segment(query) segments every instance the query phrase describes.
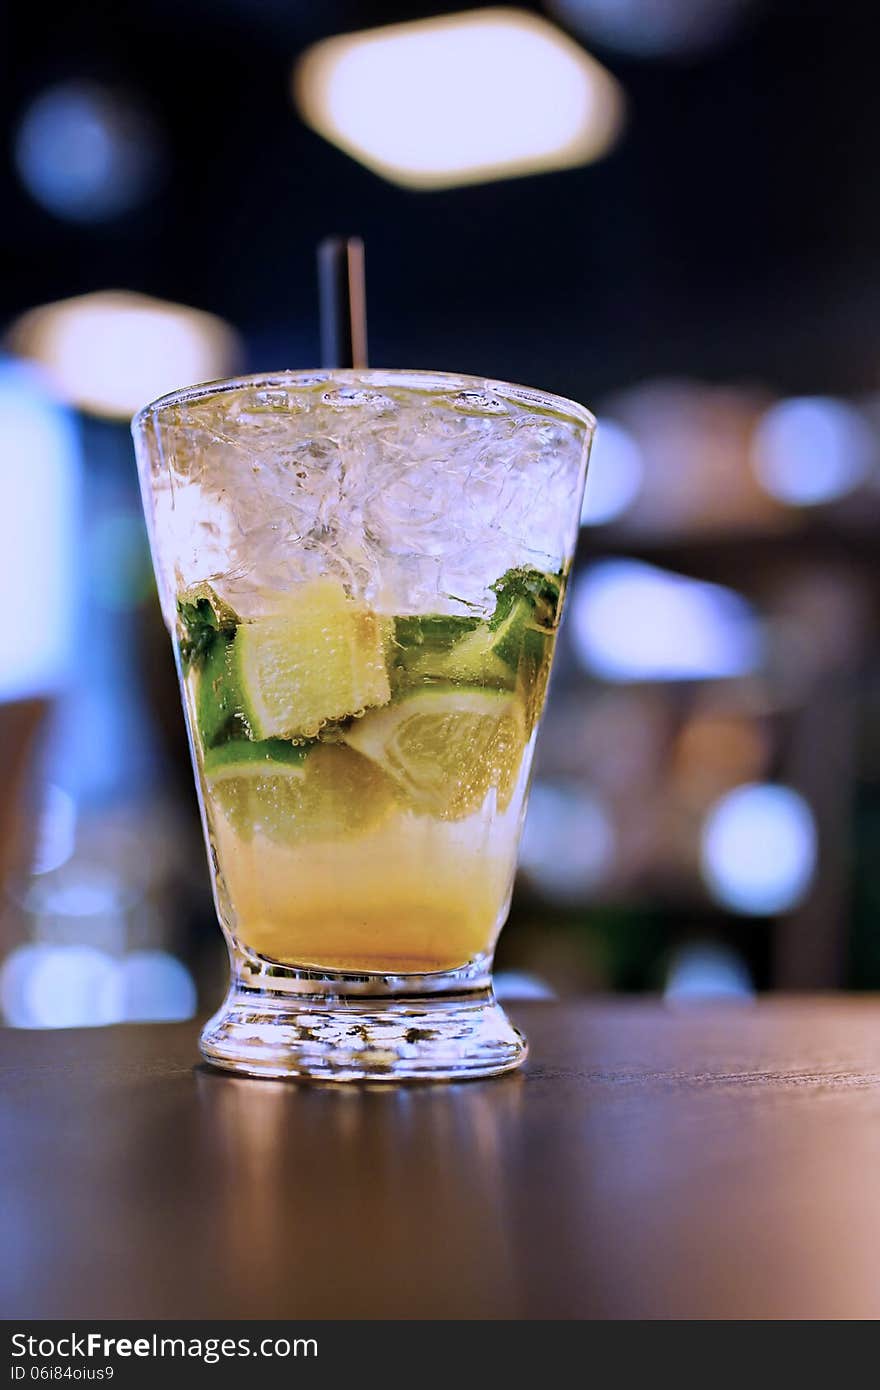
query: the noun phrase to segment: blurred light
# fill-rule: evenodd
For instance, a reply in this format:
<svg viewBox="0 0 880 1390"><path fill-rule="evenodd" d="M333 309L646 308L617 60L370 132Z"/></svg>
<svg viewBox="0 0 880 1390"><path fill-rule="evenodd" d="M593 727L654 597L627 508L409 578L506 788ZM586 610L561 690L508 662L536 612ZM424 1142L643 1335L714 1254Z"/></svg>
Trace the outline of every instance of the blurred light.
<svg viewBox="0 0 880 1390"><path fill-rule="evenodd" d="M802 797L788 787L766 784L753 784L739 787L722 797L709 812L703 829L701 856L703 877L712 895L724 906L744 915L769 915L788 911L796 906L807 891L815 868L817 855L817 837L811 810Z"/></svg>
<svg viewBox="0 0 880 1390"><path fill-rule="evenodd" d="M623 93L612 76L583 49L546 20L520 10L498 8L425 19L326 39L307 51L294 72L294 94L304 119L326 138L390 181L417 188L440 188L584 164L607 152L619 133L623 115Z"/></svg>
<svg viewBox="0 0 880 1390"><path fill-rule="evenodd" d="M97 221L116 216L139 202L152 186L158 165L158 146L154 126L132 98L91 83L71 82L48 88L31 103L22 116L15 139L15 160L21 179L35 200L57 216L78 221Z"/></svg>
<svg viewBox="0 0 880 1390"><path fill-rule="evenodd" d="M678 795L685 798L695 809L701 809L710 804L723 792L737 785L755 780L763 774L772 752L767 730L761 722L744 714L706 711L693 713L678 734L673 747L670 770Z"/></svg>
<svg viewBox="0 0 880 1390"><path fill-rule="evenodd" d="M771 496L790 504L807 506L829 502L853 490L870 471L878 452L878 441L868 420L857 408L842 401L820 397L804 397L782 401L767 411L758 424L753 447L753 466L759 481Z"/></svg>
<svg viewBox="0 0 880 1390"><path fill-rule="evenodd" d="M43 917L56 918L116 918L131 904L132 890L115 871L96 865L82 863L73 863L60 866L61 872L31 885L22 902L27 909Z"/></svg>
<svg viewBox="0 0 880 1390"><path fill-rule="evenodd" d="M10 890L22 909L34 919L36 935L55 944L88 944L116 955L125 947L132 913L138 905L139 895L135 888L122 877L122 865L119 872L99 864L84 861L80 852L52 870L34 876L18 889L12 884ZM79 829L77 849L88 842L88 824Z"/></svg>
<svg viewBox="0 0 880 1390"><path fill-rule="evenodd" d="M571 630L576 653L586 669L606 679L619 681L707 679L740 676L756 669L762 656L760 630L750 607L742 597L727 588L680 576L641 562L617 558L594 564L576 584L572 597Z"/></svg>
<svg viewBox="0 0 880 1390"><path fill-rule="evenodd" d="M679 535L732 533L777 528L789 520L761 487L748 462L757 422L767 406L765 393L684 380L645 381L615 396L607 405L616 423L625 428L638 445L644 469L641 484L626 513L627 531L659 537L665 542Z"/></svg>
<svg viewBox="0 0 880 1390"><path fill-rule="evenodd" d="M591 451L588 478L581 515L581 525L596 525L610 522L624 513L637 496L641 485L644 469L641 449L632 434L620 425L609 419L599 418L597 431Z"/></svg>
<svg viewBox="0 0 880 1390"><path fill-rule="evenodd" d="M109 954L92 946L38 944L21 947L11 953L0 972L0 999L7 1022L17 1027L50 1028L93 1026L118 1021L117 980L118 966Z"/></svg>
<svg viewBox="0 0 880 1390"><path fill-rule="evenodd" d="M548 6L558 18L578 32L605 45L639 57L658 57L696 54L711 48L727 37L752 0L548 0Z"/></svg>
<svg viewBox="0 0 880 1390"><path fill-rule="evenodd" d="M61 684L70 666L74 620L77 516L76 503L80 457L78 437L70 417L50 397L36 373L20 364L0 363L0 535L0 592L3 596L3 643L0 655L0 701L50 693Z"/></svg>
<svg viewBox="0 0 880 1390"><path fill-rule="evenodd" d="M614 831L606 811L598 799L580 788L537 783L531 790L519 859L520 867L547 898L559 901L577 900L589 895L607 875L613 863L615 848Z"/></svg>
<svg viewBox="0 0 880 1390"><path fill-rule="evenodd" d="M0 968L0 1007L4 1021L13 1027L25 1027L36 1026L33 1021L25 991L27 985L45 952L48 948L44 945L31 944L18 947L9 953Z"/></svg>
<svg viewBox="0 0 880 1390"><path fill-rule="evenodd" d="M154 583L142 512L117 510L93 520L90 538L91 589L101 606L112 611L125 611L135 606L154 593Z"/></svg>
<svg viewBox="0 0 880 1390"><path fill-rule="evenodd" d="M47 370L56 389L68 401L96 415L126 419L144 404L173 389L229 375L238 354L234 331L217 317L195 309L124 291L105 291L49 304L28 312L12 327L11 346L22 356L36 360Z"/></svg>
<svg viewBox="0 0 880 1390"><path fill-rule="evenodd" d="M48 783L43 790L43 802L37 822L36 841L31 869L32 874L39 875L48 873L58 868L70 859L75 846L77 814L76 805L72 797L60 787Z"/></svg>
<svg viewBox="0 0 880 1390"><path fill-rule="evenodd" d="M196 1008L196 989L191 975L183 963L161 950L135 951L120 959L90 944L51 944L43 942L21 946L10 953L0 970L0 1009L6 1022L15 1027L40 1028L94 1026L118 1022L179 1021L192 1017Z"/></svg>
<svg viewBox="0 0 880 1390"><path fill-rule="evenodd" d="M493 982L495 995L500 1000L553 1000L558 997L552 987L539 977L529 972L510 970L493 973Z"/></svg>
<svg viewBox="0 0 880 1390"><path fill-rule="evenodd" d="M755 993L747 967L735 951L716 945L703 944L684 947L675 953L669 967L663 998L672 1003L696 1002L712 1000L753 998Z"/></svg>
<svg viewBox="0 0 880 1390"><path fill-rule="evenodd" d="M196 1009L196 989L191 975L183 963L167 953L159 950L134 951L124 958L120 967L121 1018L126 1021L177 1021L192 1018Z"/></svg>

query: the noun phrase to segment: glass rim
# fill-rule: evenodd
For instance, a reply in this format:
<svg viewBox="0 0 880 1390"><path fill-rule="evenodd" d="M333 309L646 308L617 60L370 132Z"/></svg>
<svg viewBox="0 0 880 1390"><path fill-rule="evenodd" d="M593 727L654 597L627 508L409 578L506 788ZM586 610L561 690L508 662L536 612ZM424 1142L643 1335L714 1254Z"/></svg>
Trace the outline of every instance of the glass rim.
<svg viewBox="0 0 880 1390"><path fill-rule="evenodd" d="M364 368L328 368L289 370L248 374L184 387L160 396L136 412L131 421L132 432L138 429L150 418L158 416L165 410L249 386L319 385L324 382L395 386L424 391L473 390L497 395L512 402L540 412L544 411L563 416L583 426L591 435L596 427L596 418L590 410L572 399L539 389L492 378L428 369Z"/></svg>

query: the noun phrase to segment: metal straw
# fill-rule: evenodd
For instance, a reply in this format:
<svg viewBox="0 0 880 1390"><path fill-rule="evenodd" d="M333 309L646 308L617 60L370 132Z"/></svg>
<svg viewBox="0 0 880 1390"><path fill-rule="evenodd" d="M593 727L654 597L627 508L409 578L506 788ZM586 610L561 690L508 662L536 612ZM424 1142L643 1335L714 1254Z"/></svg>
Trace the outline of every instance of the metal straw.
<svg viewBox="0 0 880 1390"><path fill-rule="evenodd" d="M318 246L318 267L322 366L332 368L365 368L367 364L366 308L363 241L359 238L328 237Z"/></svg>

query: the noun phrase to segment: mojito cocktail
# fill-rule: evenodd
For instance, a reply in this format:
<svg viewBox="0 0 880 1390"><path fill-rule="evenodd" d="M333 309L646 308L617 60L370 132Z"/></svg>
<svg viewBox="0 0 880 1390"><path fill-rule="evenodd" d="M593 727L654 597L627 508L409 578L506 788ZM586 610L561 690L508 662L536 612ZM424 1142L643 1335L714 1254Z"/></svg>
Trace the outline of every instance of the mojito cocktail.
<svg viewBox="0 0 880 1390"><path fill-rule="evenodd" d="M490 959L509 906L535 734L544 698L577 524L591 421L580 407L530 391L463 378L372 371L294 374L185 391L141 412L135 431L161 597L177 654L218 911L234 964L231 994L202 1039L210 1060L260 1074L334 1076L482 1075L517 1064L524 1046L490 996Z"/></svg>

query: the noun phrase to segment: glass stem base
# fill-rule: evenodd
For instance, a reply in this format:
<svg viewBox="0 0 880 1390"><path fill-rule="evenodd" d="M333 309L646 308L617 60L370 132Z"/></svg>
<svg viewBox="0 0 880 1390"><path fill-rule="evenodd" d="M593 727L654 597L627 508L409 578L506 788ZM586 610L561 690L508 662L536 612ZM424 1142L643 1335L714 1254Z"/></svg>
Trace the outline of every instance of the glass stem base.
<svg viewBox="0 0 880 1390"><path fill-rule="evenodd" d="M423 975L363 975L314 971L279 965L234 947L232 984L221 1008L206 1024L199 1041L202 1054L210 1064L249 1076L335 1082L366 1081L372 1082L431 1081L489 1077L519 1066L526 1058L528 1045L497 1002L492 989L489 957L453 971Z"/></svg>

